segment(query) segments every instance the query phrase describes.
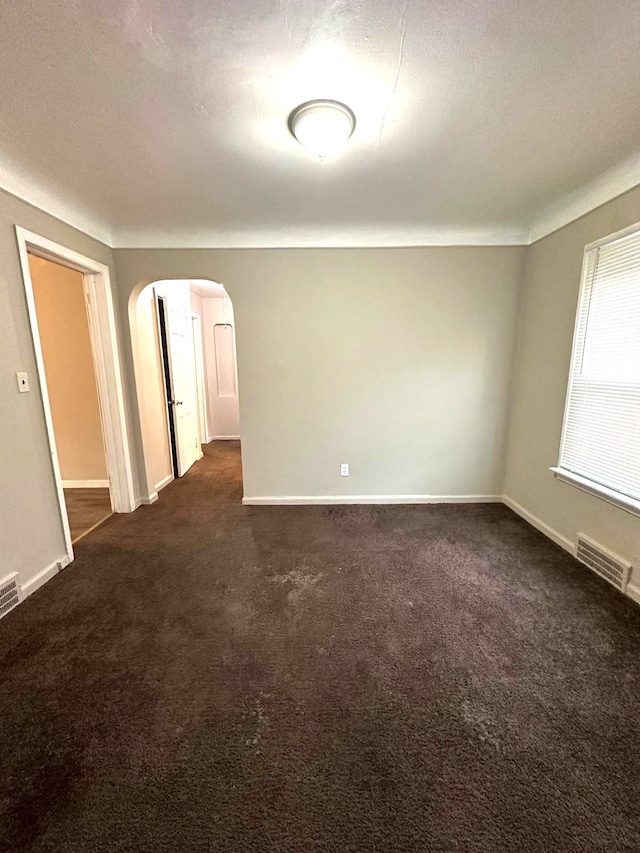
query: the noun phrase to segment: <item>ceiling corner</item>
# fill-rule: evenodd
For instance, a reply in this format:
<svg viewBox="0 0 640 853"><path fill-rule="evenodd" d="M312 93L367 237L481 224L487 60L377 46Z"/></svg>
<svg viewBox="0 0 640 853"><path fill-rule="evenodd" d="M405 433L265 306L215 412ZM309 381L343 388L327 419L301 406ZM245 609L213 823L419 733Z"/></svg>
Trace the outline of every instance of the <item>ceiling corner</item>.
<svg viewBox="0 0 640 853"><path fill-rule="evenodd" d="M541 211L532 222L529 229L529 244L533 243L574 221L593 210L640 185L640 150L609 170L575 191L565 196Z"/></svg>

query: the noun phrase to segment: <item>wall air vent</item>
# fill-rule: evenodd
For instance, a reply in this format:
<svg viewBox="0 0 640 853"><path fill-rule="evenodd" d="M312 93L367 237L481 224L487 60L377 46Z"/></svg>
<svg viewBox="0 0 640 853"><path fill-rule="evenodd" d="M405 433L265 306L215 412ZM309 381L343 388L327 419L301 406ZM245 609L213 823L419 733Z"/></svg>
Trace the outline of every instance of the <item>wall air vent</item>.
<svg viewBox="0 0 640 853"><path fill-rule="evenodd" d="M20 603L20 591L18 585L18 573L14 572L0 581L0 619Z"/></svg>
<svg viewBox="0 0 640 853"><path fill-rule="evenodd" d="M581 534L577 534L576 555L577 559L621 591L625 592L631 571L631 565L618 556L613 554Z"/></svg>

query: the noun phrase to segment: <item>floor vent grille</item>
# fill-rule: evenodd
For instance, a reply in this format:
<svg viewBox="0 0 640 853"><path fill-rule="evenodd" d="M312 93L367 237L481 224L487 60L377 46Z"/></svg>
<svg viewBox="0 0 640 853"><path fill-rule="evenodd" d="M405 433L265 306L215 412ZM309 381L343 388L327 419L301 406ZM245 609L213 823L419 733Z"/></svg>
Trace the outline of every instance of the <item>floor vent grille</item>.
<svg viewBox="0 0 640 853"><path fill-rule="evenodd" d="M0 619L13 609L20 601L19 588L17 582L18 575L17 572L8 576L0 581Z"/></svg>
<svg viewBox="0 0 640 853"><path fill-rule="evenodd" d="M618 589L625 592L631 570L631 565L581 534L578 534L576 552L577 559Z"/></svg>

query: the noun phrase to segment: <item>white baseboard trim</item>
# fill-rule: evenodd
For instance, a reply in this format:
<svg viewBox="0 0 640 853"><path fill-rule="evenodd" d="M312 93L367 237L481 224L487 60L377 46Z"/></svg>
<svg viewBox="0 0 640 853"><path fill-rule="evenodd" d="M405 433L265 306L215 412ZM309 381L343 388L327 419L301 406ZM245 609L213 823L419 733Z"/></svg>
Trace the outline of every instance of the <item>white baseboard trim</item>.
<svg viewBox="0 0 640 853"><path fill-rule="evenodd" d="M283 496L243 497L242 501L243 505L255 506L262 505L298 505L373 504L379 505L396 504L424 504L447 503L498 503L502 501L502 497L497 495L332 495L322 496Z"/></svg>
<svg viewBox="0 0 640 853"><path fill-rule="evenodd" d="M512 499L505 495L502 499L504 504L530 524L555 542L574 556L575 556L575 545L568 539L552 528L536 516L531 513L522 506Z"/></svg>
<svg viewBox="0 0 640 853"><path fill-rule="evenodd" d="M106 480L63 480L62 483L63 488L109 488L110 484L108 479Z"/></svg>
<svg viewBox="0 0 640 853"><path fill-rule="evenodd" d="M23 600L36 591L68 565L72 562L67 554L54 562L39 572L33 577L21 585L21 600Z"/></svg>
<svg viewBox="0 0 640 853"><path fill-rule="evenodd" d="M151 494L156 494L171 482L175 479L173 473L171 473L165 477L154 486L154 492Z"/></svg>
<svg viewBox="0 0 640 853"><path fill-rule="evenodd" d="M627 586L625 591L627 596L631 598L635 603L640 604L640 587L630 583Z"/></svg>
<svg viewBox="0 0 640 853"><path fill-rule="evenodd" d="M507 496L503 496L503 503L541 532L566 550L575 558L576 552L575 545L570 540L563 536L540 519L532 514L519 504ZM636 603L640 605L640 588L631 583L626 586L625 594Z"/></svg>
<svg viewBox="0 0 640 853"><path fill-rule="evenodd" d="M158 494L156 490L147 496L142 496L136 499L135 504L136 509L141 506L146 505L150 505L154 503L158 500Z"/></svg>
<svg viewBox="0 0 640 853"><path fill-rule="evenodd" d="M219 440L240 440L241 436L239 435L216 435L209 437L208 442Z"/></svg>

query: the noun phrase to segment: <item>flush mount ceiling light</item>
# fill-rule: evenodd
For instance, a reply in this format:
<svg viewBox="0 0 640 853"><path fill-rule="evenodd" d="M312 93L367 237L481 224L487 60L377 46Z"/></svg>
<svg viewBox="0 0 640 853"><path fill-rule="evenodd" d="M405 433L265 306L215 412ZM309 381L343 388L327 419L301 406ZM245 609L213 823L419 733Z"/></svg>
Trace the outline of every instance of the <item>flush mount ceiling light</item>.
<svg viewBox="0 0 640 853"><path fill-rule="evenodd" d="M314 100L302 104L294 109L289 118L289 127L294 137L307 149L322 160L336 154L346 143L353 132L356 122L355 116L351 109L344 104L333 100Z"/></svg>

